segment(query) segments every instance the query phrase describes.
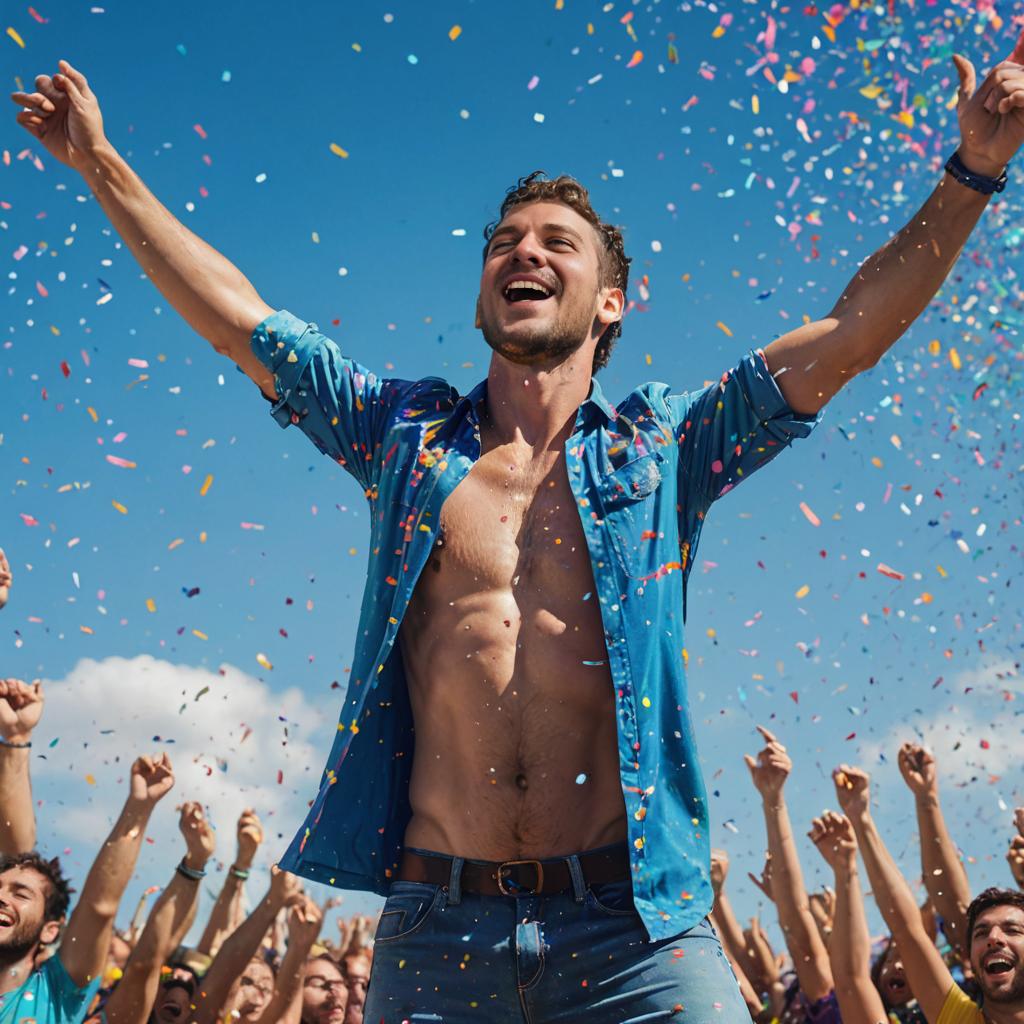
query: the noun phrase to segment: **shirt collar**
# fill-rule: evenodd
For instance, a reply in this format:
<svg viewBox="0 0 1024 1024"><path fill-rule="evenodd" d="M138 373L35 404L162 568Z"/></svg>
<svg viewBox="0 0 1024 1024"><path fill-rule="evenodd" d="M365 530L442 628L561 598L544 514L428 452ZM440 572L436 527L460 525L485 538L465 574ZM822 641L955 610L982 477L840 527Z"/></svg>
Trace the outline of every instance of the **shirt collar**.
<svg viewBox="0 0 1024 1024"><path fill-rule="evenodd" d="M617 411L604 396L603 392L596 378L592 378L590 393L580 407L581 415L588 406L592 406L609 421L615 421L618 416ZM487 391L487 382L486 377L473 387L471 391L459 398L456 404L456 409L461 411L467 404L475 411L480 402L485 398Z"/></svg>

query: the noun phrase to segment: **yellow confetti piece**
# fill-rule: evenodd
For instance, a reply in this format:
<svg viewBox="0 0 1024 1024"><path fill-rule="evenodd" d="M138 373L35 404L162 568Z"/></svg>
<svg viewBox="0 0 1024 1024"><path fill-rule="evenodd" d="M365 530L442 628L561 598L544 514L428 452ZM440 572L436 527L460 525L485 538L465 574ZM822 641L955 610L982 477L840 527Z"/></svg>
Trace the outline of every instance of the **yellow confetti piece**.
<svg viewBox="0 0 1024 1024"><path fill-rule="evenodd" d="M98 422L98 415L95 410L91 407L87 407L87 411L90 416L94 422Z"/></svg>
<svg viewBox="0 0 1024 1024"><path fill-rule="evenodd" d="M810 591L809 585L805 584L795 592L795 596L797 599L801 599L808 595Z"/></svg>
<svg viewBox="0 0 1024 1024"><path fill-rule="evenodd" d="M146 603L147 610L151 613L155 613L156 609L156 605L154 599L150 598L147 598Z"/></svg>
<svg viewBox="0 0 1024 1024"><path fill-rule="evenodd" d="M941 353L941 343L938 339L934 339L929 342L928 349L930 355L937 356Z"/></svg>
<svg viewBox="0 0 1024 1024"><path fill-rule="evenodd" d="M256 660L262 667L269 671L273 669L273 665L263 653L257 653Z"/></svg>
<svg viewBox="0 0 1024 1024"><path fill-rule="evenodd" d="M922 603L927 604L932 603L934 599L932 595L928 592L922 592L920 599Z"/></svg>
<svg viewBox="0 0 1024 1024"><path fill-rule="evenodd" d="M643 707L647 708L651 708L651 702L650 697L644 696L641 702Z"/></svg>
<svg viewBox="0 0 1024 1024"><path fill-rule="evenodd" d="M461 34L462 30L460 25L456 24L449 29L448 36L451 41L455 41Z"/></svg>
<svg viewBox="0 0 1024 1024"><path fill-rule="evenodd" d="M712 33L712 39L718 39L724 36L726 30L724 26L718 24L715 28Z"/></svg>
<svg viewBox="0 0 1024 1024"><path fill-rule="evenodd" d="M962 366L961 360L958 351L954 346L949 349L949 360L954 370L960 370Z"/></svg>
<svg viewBox="0 0 1024 1024"><path fill-rule="evenodd" d="M349 152L333 141L330 145L330 151L341 158L347 159L349 155Z"/></svg>
<svg viewBox="0 0 1024 1024"><path fill-rule="evenodd" d="M206 531L200 531L199 537L200 543L206 543L207 535Z"/></svg>
<svg viewBox="0 0 1024 1024"><path fill-rule="evenodd" d="M644 56L642 50L636 50L627 64L627 68L632 68L640 64L643 60Z"/></svg>
<svg viewBox="0 0 1024 1024"><path fill-rule="evenodd" d="M759 98L755 93L751 98L751 105L752 113L756 115L759 114Z"/></svg>
<svg viewBox="0 0 1024 1024"><path fill-rule="evenodd" d="M651 354L647 353L649 354L645 354L645 361L648 366L652 365L652 358Z"/></svg>
<svg viewBox="0 0 1024 1024"><path fill-rule="evenodd" d="M871 464L877 468L882 468L884 462L878 457L874 455L871 459Z"/></svg>
<svg viewBox="0 0 1024 1024"><path fill-rule="evenodd" d="M96 780L92 774L85 774L85 780L89 785L93 786L96 784Z"/></svg>
<svg viewBox="0 0 1024 1024"><path fill-rule="evenodd" d="M587 22L587 35L593 35L595 30L593 23Z"/></svg>
<svg viewBox="0 0 1024 1024"><path fill-rule="evenodd" d="M208 640L208 636L203 632L197 629L192 629L192 634L199 639L204 640Z"/></svg>
<svg viewBox="0 0 1024 1024"><path fill-rule="evenodd" d="M205 496L209 490L214 478L212 474L208 474L205 479L200 489L200 496Z"/></svg>
<svg viewBox="0 0 1024 1024"><path fill-rule="evenodd" d="M13 27L8 27L6 30L7 35L20 47L24 50L25 44L22 38Z"/></svg>
<svg viewBox="0 0 1024 1024"><path fill-rule="evenodd" d="M113 507L122 514L128 514L128 509L124 505L114 499L112 502Z"/></svg>
<svg viewBox="0 0 1024 1024"><path fill-rule="evenodd" d="M733 337L733 333L731 330L726 324L719 320L720 321L716 321L716 327L722 331L729 337Z"/></svg>
<svg viewBox="0 0 1024 1024"><path fill-rule="evenodd" d="M936 568L942 578L948 578L948 573L942 565L937 564Z"/></svg>

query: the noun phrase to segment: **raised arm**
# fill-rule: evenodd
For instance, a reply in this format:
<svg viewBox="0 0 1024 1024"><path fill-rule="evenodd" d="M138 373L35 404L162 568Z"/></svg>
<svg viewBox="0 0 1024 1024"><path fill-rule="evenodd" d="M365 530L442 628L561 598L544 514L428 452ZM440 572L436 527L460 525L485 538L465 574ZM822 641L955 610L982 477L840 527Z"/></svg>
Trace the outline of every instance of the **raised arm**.
<svg viewBox="0 0 1024 1024"><path fill-rule="evenodd" d="M108 1024L146 1024L158 993L162 967L186 934L193 920L197 904L201 879L216 844L213 830L203 815L201 806L194 801L182 805L179 826L185 840L186 852L170 881L154 905L142 933L125 966L122 977L104 1006Z"/></svg>
<svg viewBox="0 0 1024 1024"><path fill-rule="evenodd" d="M922 874L931 904L944 921L949 942L964 958L967 954L969 943L966 933L966 911L971 899L969 884L965 869L947 829L939 798L935 756L920 745L905 742L900 749L898 757L899 768L904 780L914 795L921 848Z"/></svg>
<svg viewBox="0 0 1024 1024"><path fill-rule="evenodd" d="M245 881L248 877L258 848L263 840L262 826L258 817L252 809L248 808L242 812L236 827L237 849L235 860L226 874L225 879L197 948L199 952L215 957L223 942L233 929L236 909L240 901Z"/></svg>
<svg viewBox="0 0 1024 1024"><path fill-rule="evenodd" d="M277 973L274 994L258 1020L258 1024L277 1024L301 1002L305 964L311 948L319 933L323 919L322 911L315 901L307 896L291 908L288 918L287 949Z"/></svg>
<svg viewBox="0 0 1024 1024"><path fill-rule="evenodd" d="M910 987L928 1020L935 1023L954 981L940 954L926 931L917 905L912 893L881 838L870 814L870 779L863 770L842 764L833 774L838 800L855 833L877 906L898 947Z"/></svg>
<svg viewBox="0 0 1024 1024"><path fill-rule="evenodd" d="M296 876L273 867L269 891L242 924L228 936L203 979L201 988L191 1020L192 1024L214 1024L233 984L259 949L262 939L273 923L275 916L282 907L291 906L304 898Z"/></svg>
<svg viewBox="0 0 1024 1024"><path fill-rule="evenodd" d="M772 871L772 893L781 927L805 998L812 1003L824 998L832 991L833 982L827 953L809 908L794 837L783 795L783 787L793 765L784 747L769 730L757 726L766 744L756 758L744 755L755 787L761 795Z"/></svg>
<svg viewBox="0 0 1024 1024"><path fill-rule="evenodd" d="M728 853L721 849L712 849L711 854L711 879L714 896L714 904L711 916L714 925L720 936L725 954L732 965L741 993L753 1018L762 1008L761 1000L746 973L746 946L742 930L737 920L725 891L725 882L729 867Z"/></svg>
<svg viewBox="0 0 1024 1024"><path fill-rule="evenodd" d="M276 398L272 376L250 350L250 337L255 327L272 311L241 272L223 256L190 231L155 198L106 138L99 104L84 75L63 60L58 74L37 76L34 93L14 92L11 99L24 109L17 116L18 123L43 144L52 156L81 174L112 223L148 277L179 314L219 352L232 358L260 387L266 396Z"/></svg>
<svg viewBox="0 0 1024 1024"><path fill-rule="evenodd" d="M44 698L39 680L30 685L20 680L9 678L0 680L0 855L28 852L34 849L36 840L36 825L31 791L30 768L31 742L32 734L41 717Z"/></svg>
<svg viewBox="0 0 1024 1024"><path fill-rule="evenodd" d="M1015 822L1017 833L1012 839L1006 854L1006 858L1015 882L1020 889L1024 890L1024 807L1017 807L1015 811Z"/></svg>
<svg viewBox="0 0 1024 1024"><path fill-rule="evenodd" d="M810 837L834 874L835 903L829 953L842 1024L883 1024L887 1019L886 1010L870 975L870 941L858 873L856 839L849 819L829 811L813 821Z"/></svg>
<svg viewBox="0 0 1024 1024"><path fill-rule="evenodd" d="M790 406L797 412L815 413L855 375L875 365L928 305L954 265L965 243L991 198L944 174L934 191L906 226L862 265L826 318L803 325L773 342L764 350L769 366ZM960 82L957 110L961 139L958 154L965 168L978 175L998 177L1024 140L1024 67L1004 61L995 67L976 91L974 66L960 54L953 57Z"/></svg>
<svg viewBox="0 0 1024 1024"><path fill-rule="evenodd" d="M92 865L61 942L59 956L70 977L80 988L102 972L116 914L125 889L131 877L152 811L174 784L173 769L166 753L152 757L139 757L131 767L129 795L119 818Z"/></svg>

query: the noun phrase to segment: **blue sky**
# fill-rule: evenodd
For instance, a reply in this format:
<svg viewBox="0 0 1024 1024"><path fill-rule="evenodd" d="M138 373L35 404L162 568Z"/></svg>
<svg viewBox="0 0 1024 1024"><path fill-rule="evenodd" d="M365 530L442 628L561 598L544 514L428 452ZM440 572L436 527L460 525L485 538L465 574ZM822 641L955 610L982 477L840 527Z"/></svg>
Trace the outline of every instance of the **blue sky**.
<svg viewBox="0 0 1024 1024"><path fill-rule="evenodd" d="M633 265L626 329L601 384L612 400L647 378L693 389L804 319L825 316L856 267L923 203L956 143L954 48L984 68L1010 51L1017 26L1007 4L790 5L758 3L329 3L61 3L5 9L4 64L11 91L65 57L85 72L101 102L109 137L172 212L237 263L269 303L316 322L362 363L403 378L440 373L466 389L486 373L487 349L472 324L483 228L516 178L538 168L579 176L603 214L623 226ZM41 838L80 877L122 796L123 761L139 746L168 744L183 770L180 793L207 800L231 857L231 814L248 798L269 818L268 858L298 824L329 746L353 641L366 557L366 510L358 487L295 432L278 429L256 389L185 326L144 278L81 182L17 128L13 108L0 130L0 253L7 275L0 322L0 541L14 563L16 595L0 617L1 673L52 681L35 762ZM757 750L756 721L778 730L797 762L788 791L797 830L833 800L827 771L840 760L859 762L879 776L879 819L908 874L918 875L910 796L893 768L899 740L921 736L938 750L951 829L969 857L972 885L1005 882L1011 807L1024 801L1018 754L1021 731L1021 387L1020 176L1014 168L1005 196L989 210L939 297L890 355L833 401L815 434L717 506L705 530L690 583L688 641L693 712L712 801L715 840L734 856L733 902L748 916L760 903L743 873L760 865L764 831L740 753ZM129 898L171 871L170 811L164 808ZM808 844L801 850L811 883L826 879Z"/></svg>

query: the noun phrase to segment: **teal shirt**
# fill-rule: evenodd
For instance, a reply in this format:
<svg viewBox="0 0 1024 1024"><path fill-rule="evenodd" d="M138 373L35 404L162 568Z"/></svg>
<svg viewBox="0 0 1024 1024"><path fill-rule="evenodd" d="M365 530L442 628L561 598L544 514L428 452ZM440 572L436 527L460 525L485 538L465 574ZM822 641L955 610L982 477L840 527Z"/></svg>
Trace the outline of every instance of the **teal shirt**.
<svg viewBox="0 0 1024 1024"><path fill-rule="evenodd" d="M18 989L0 995L0 1024L77 1024L83 1020L100 981L98 977L84 987L78 987L68 974L57 953L46 961L39 970L33 972Z"/></svg>
<svg viewBox="0 0 1024 1024"><path fill-rule="evenodd" d="M566 467L591 561L596 590L588 596L600 609L608 657L592 667L609 674L616 698L620 776L627 812L634 900L651 939L668 938L698 923L712 908L707 802L689 710L683 650L685 586L706 514L714 502L812 428L818 417L798 415L788 407L761 354L752 351L715 383L696 392L675 394L663 383L645 383L612 407L595 379L565 446ZM278 400L270 410L281 426L298 425L321 451L353 475L364 490L370 511L371 551L349 684L321 785L303 825L280 862L282 867L321 883L386 894L399 862L406 825L410 819L409 786L414 750L413 720L402 658L395 643L414 588L438 538L442 504L481 456L478 408L486 396L486 380L464 396L439 377L412 381L379 377L342 354L315 326L279 310L254 329L250 348L274 376Z"/></svg>

